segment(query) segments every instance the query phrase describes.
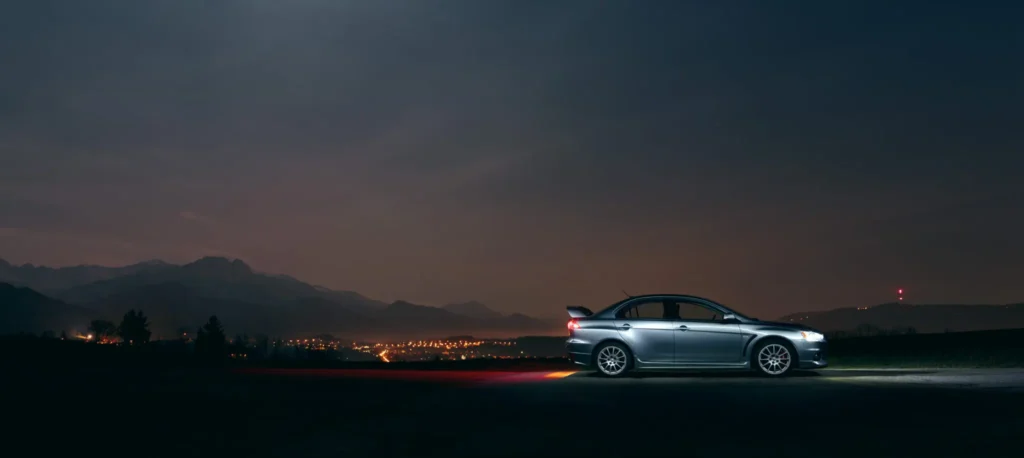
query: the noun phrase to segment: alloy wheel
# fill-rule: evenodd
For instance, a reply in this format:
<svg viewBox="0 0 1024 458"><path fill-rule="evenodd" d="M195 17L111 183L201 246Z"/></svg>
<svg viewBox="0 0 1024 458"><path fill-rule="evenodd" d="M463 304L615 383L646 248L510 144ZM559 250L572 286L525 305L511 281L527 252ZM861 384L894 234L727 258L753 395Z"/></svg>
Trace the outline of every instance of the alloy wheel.
<svg viewBox="0 0 1024 458"><path fill-rule="evenodd" d="M600 371L605 374L613 376L620 374L626 369L628 358L624 349L616 345L608 345L599 351L597 359L597 364Z"/></svg>
<svg viewBox="0 0 1024 458"><path fill-rule="evenodd" d="M783 345L775 343L771 343L763 347L758 354L758 363L762 371L770 375L780 375L786 372L789 368L792 360L789 349Z"/></svg>

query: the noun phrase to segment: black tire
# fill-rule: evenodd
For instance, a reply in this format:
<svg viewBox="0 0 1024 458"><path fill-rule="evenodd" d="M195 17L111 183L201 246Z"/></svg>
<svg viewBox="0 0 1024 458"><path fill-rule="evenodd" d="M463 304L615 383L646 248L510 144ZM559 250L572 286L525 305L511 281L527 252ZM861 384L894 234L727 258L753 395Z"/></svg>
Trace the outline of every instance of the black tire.
<svg viewBox="0 0 1024 458"><path fill-rule="evenodd" d="M631 371L633 367L633 356L628 347L621 343L612 341L602 344L593 352L593 366L600 375L607 377L622 377ZM615 366L610 365L614 362Z"/></svg>
<svg viewBox="0 0 1024 458"><path fill-rule="evenodd" d="M768 377L782 377L791 373L798 364L797 355L793 346L788 342L782 339L773 338L758 343L751 354L751 362L752 369L760 375Z"/></svg>

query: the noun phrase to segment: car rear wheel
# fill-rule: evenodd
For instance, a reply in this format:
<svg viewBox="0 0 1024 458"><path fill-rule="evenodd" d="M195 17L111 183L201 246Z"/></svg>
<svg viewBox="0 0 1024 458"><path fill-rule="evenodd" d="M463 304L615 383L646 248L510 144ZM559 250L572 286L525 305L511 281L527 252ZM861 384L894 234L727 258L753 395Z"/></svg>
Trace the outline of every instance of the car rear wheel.
<svg viewBox="0 0 1024 458"><path fill-rule="evenodd" d="M793 368L795 362L794 353L792 347L783 342L776 340L771 340L762 343L757 346L752 356L752 364L759 373L766 376L775 377L783 376L789 373Z"/></svg>
<svg viewBox="0 0 1024 458"><path fill-rule="evenodd" d="M618 377L627 373L632 367L632 360L630 352L623 344L615 342L608 342L597 349L596 354L595 365L599 373L605 376L614 377Z"/></svg>

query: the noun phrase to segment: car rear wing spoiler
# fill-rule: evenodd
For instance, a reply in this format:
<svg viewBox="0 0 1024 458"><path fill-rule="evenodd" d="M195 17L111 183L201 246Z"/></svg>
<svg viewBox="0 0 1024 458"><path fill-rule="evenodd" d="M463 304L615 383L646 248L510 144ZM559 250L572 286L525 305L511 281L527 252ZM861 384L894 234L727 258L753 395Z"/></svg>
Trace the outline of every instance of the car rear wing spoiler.
<svg viewBox="0 0 1024 458"><path fill-rule="evenodd" d="M582 306L567 306L566 308L569 315L573 318L580 318L587 317L593 315L593 312L587 308Z"/></svg>

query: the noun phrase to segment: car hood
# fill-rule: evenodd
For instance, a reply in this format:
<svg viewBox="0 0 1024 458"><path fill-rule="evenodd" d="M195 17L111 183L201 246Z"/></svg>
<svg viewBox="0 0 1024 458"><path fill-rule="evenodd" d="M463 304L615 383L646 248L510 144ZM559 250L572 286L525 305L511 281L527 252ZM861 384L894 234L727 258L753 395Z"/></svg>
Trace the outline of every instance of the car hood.
<svg viewBox="0 0 1024 458"><path fill-rule="evenodd" d="M777 327L792 329L797 330L820 332L820 331L805 325L797 323L787 322L777 322L757 320L750 324L755 325Z"/></svg>

